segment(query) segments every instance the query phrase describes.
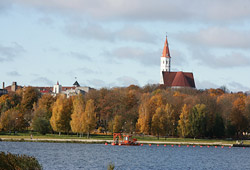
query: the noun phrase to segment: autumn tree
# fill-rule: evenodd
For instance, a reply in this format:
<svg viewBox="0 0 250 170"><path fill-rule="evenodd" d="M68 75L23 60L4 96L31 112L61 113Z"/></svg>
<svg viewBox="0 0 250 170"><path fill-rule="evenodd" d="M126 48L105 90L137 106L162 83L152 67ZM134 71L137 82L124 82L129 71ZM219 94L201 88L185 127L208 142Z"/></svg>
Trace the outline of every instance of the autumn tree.
<svg viewBox="0 0 250 170"><path fill-rule="evenodd" d="M182 108L181 115L180 113L180 118L178 122L178 132L181 137L187 137L189 135L190 131L189 113L189 112L188 108L186 104L184 104L184 106Z"/></svg>
<svg viewBox="0 0 250 170"><path fill-rule="evenodd" d="M45 94L40 98L39 99L37 105L34 105L33 108L34 109L33 113L32 126L34 130L44 135L50 131L52 131L52 128L50 124L50 119L52 115L52 108L54 101L55 103L55 98L49 94Z"/></svg>
<svg viewBox="0 0 250 170"><path fill-rule="evenodd" d="M22 96L16 93L7 93L9 94L2 95L0 98L0 116L2 111L3 112L4 112L19 105L20 105L22 97Z"/></svg>
<svg viewBox="0 0 250 170"><path fill-rule="evenodd" d="M159 93L155 94L157 95L152 96L147 104L146 108L147 106L148 116L149 116L148 119L149 130L151 131L152 125L152 118L155 113L157 108L161 106L162 106L163 102L162 104L162 95Z"/></svg>
<svg viewBox="0 0 250 170"><path fill-rule="evenodd" d="M241 96L243 97L240 97L233 102L233 109L230 115L230 119L233 126L235 127L236 131L237 138L245 131L247 130L249 125L248 122L247 116L245 114L245 110L246 106L245 101L245 96Z"/></svg>
<svg viewBox="0 0 250 170"><path fill-rule="evenodd" d="M83 121L82 123L84 116L83 118L84 113L85 109L84 111L84 106L85 106L83 97L80 93L80 95L76 96L73 101L73 112L71 116L71 120L70 122L71 128L73 132L78 133L82 132L82 127Z"/></svg>
<svg viewBox="0 0 250 170"><path fill-rule="evenodd" d="M37 102L41 95L39 91L35 88L30 86L28 87L26 87L23 91L23 95L21 103L21 106L24 112L29 111L31 111L33 109L33 105L36 101Z"/></svg>
<svg viewBox="0 0 250 170"><path fill-rule="evenodd" d="M124 124L124 131L128 133L132 133L134 132L136 128L136 124L138 117L138 111L139 93L135 90L128 90L130 91L126 91L126 92L123 103L124 103L125 107L124 113L122 113L122 117Z"/></svg>
<svg viewBox="0 0 250 170"><path fill-rule="evenodd" d="M82 131L86 133L87 133L87 138L89 138L90 132L95 129L96 125L96 114L95 110L94 101L90 99L90 100L87 101L84 114L83 114L81 119L82 121Z"/></svg>
<svg viewBox="0 0 250 170"><path fill-rule="evenodd" d="M115 133L119 133L122 132L123 128L123 124L122 117L121 115L116 115L114 118L114 120L110 121L109 126L109 130L110 128L111 132Z"/></svg>
<svg viewBox="0 0 250 170"><path fill-rule="evenodd" d="M161 120L163 125L165 134L169 135L174 136L176 132L177 124L175 112L172 105L167 103L164 110L165 111L165 115L161 118L163 120Z"/></svg>
<svg viewBox="0 0 250 170"><path fill-rule="evenodd" d="M158 107L156 110L155 114L153 115L152 122L152 133L157 135L158 140L159 139L159 135L164 133L164 125L166 122L166 120L164 120L165 112L163 105L162 107Z"/></svg>
<svg viewBox="0 0 250 170"><path fill-rule="evenodd" d="M10 109L6 111L1 114L0 121L0 130L3 129L1 130L8 131L13 131L17 130L17 126L18 112L16 109Z"/></svg>
<svg viewBox="0 0 250 170"><path fill-rule="evenodd" d="M147 94L143 94L142 96L142 100L140 105L139 108L139 117L136 125L139 132L142 133L149 134L150 132L150 128L149 124L150 120L149 110L148 109L149 95Z"/></svg>
<svg viewBox="0 0 250 170"><path fill-rule="evenodd" d="M52 111L52 116L50 120L50 123L54 131L60 132L59 133L60 136L61 132L69 132L70 128L71 113L72 107L72 102L71 98L67 99L64 95L60 95L57 99L53 106Z"/></svg>

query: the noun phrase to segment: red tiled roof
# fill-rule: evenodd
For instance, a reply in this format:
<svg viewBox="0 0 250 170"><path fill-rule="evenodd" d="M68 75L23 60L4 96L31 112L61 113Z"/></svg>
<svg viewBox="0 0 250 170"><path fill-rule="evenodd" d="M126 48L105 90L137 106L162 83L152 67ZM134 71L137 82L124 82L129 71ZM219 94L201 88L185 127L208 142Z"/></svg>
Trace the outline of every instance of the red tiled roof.
<svg viewBox="0 0 250 170"><path fill-rule="evenodd" d="M5 89L9 92L11 92L11 85L4 88ZM17 84L16 90L19 89L24 88L22 86L18 86Z"/></svg>
<svg viewBox="0 0 250 170"><path fill-rule="evenodd" d="M162 72L164 81L164 85L168 86L169 87L190 87L195 88L195 84L193 76L193 73L183 72Z"/></svg>
<svg viewBox="0 0 250 170"><path fill-rule="evenodd" d="M163 50L162 57L172 58L170 56L170 53L168 45L167 36L166 38Z"/></svg>

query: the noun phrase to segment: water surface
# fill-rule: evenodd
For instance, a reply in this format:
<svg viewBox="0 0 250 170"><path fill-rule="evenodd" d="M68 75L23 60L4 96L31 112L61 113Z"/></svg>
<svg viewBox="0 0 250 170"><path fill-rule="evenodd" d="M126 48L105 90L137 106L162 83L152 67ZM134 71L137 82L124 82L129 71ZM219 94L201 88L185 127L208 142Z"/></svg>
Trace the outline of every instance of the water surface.
<svg viewBox="0 0 250 170"><path fill-rule="evenodd" d="M71 170L84 169L98 170L107 169L108 164L112 162L115 164L115 169L126 170L132 169L135 170L142 170L153 169L157 170L164 169L212 169L229 170L240 169L245 170L250 169L250 148L235 148L237 147L230 148L226 147L222 148L192 147L180 146L182 147L175 146L173 147L169 146L165 147L161 144L158 148L155 144L151 146L146 145L142 146L115 146L100 144L86 144L64 143L51 143L29 142L0 142L0 151L10 152L17 154L24 154L31 155L37 158L45 170L57 170L67 169Z"/></svg>

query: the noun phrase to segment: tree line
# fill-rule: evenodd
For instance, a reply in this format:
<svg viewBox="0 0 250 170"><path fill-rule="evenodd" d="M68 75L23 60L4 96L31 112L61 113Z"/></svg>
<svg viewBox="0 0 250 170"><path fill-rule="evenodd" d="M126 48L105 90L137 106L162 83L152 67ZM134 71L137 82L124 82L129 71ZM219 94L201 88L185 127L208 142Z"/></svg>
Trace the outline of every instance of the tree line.
<svg viewBox="0 0 250 170"><path fill-rule="evenodd" d="M141 87L133 85L127 87L114 88L110 89L104 88L97 90L93 90L84 95L73 96L67 99L64 95L59 95L54 97L49 94L41 95L35 87L28 87L18 90L17 92L9 93L0 97L0 131L12 132L15 131L34 130L42 134L51 133L76 133L80 136L84 134L88 136L93 132L103 133L114 132L135 133L139 134L172 137L213 138L232 138L247 137L247 134L250 130L250 97L243 93L228 93L225 88L201 90L186 88L167 88L157 85L148 85Z"/></svg>

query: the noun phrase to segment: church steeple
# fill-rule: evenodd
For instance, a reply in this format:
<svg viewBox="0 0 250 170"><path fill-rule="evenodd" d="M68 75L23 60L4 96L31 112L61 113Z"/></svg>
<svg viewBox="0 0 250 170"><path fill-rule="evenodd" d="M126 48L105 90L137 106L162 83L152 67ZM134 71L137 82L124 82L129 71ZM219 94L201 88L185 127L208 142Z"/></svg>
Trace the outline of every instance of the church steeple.
<svg viewBox="0 0 250 170"><path fill-rule="evenodd" d="M161 77L160 84L164 84L163 76L162 72L170 72L171 57L170 55L169 46L167 38L167 35L166 38L162 54L161 59L161 72L160 70Z"/></svg>
<svg viewBox="0 0 250 170"><path fill-rule="evenodd" d="M167 37L166 35L166 38L163 50L161 58L162 57L164 57L171 58L169 48Z"/></svg>

